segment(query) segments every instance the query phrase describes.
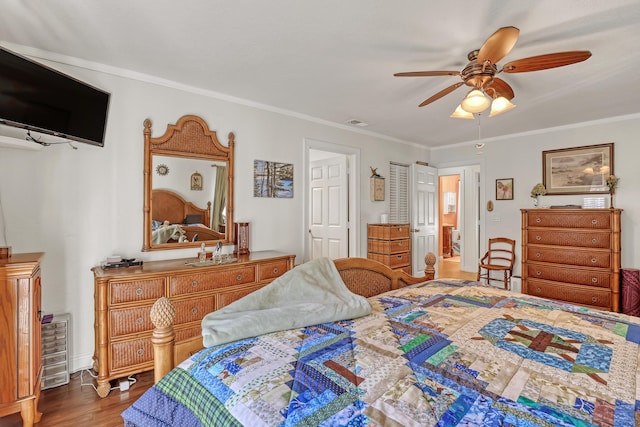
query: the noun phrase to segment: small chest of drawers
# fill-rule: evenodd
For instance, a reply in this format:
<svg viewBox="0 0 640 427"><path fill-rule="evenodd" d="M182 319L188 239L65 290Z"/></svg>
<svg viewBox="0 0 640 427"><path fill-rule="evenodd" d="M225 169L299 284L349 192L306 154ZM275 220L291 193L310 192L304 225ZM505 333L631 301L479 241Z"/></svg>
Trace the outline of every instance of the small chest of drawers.
<svg viewBox="0 0 640 427"><path fill-rule="evenodd" d="M411 248L409 224L368 224L368 258L378 261L394 269L399 269L404 270L407 274L412 274L411 261Z"/></svg>
<svg viewBox="0 0 640 427"><path fill-rule="evenodd" d="M621 209L522 209L522 284L524 293L614 311L620 311L620 252L621 248L620 229Z"/></svg>
<svg viewBox="0 0 640 427"><path fill-rule="evenodd" d="M181 341L201 335L201 320L208 313L218 309L264 286L294 267L295 256L271 251L264 251L238 256L235 262L220 265L196 266L187 264L191 259L182 259L148 262L141 266L120 269L106 270L100 267L94 267L95 341L94 368L98 374L97 385L98 394L103 398L109 393L111 380L153 369L153 350L151 342L152 323L150 317L151 308L157 299L164 296L171 300L176 310L175 327L176 340Z"/></svg>

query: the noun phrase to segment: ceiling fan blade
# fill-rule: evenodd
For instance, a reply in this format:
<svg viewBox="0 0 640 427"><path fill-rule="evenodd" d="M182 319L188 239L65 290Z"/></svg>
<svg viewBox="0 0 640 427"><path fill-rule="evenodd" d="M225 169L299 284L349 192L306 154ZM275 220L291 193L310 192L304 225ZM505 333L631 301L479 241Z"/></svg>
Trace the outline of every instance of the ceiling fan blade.
<svg viewBox="0 0 640 427"><path fill-rule="evenodd" d="M487 61L493 64L498 62L509 53L517 41L519 36L519 29L512 26L499 28L494 34L489 37L480 49L478 53L477 60L478 63L482 64Z"/></svg>
<svg viewBox="0 0 640 427"><path fill-rule="evenodd" d="M529 72L565 66L584 61L593 55L589 51L570 51L566 52L561 52L530 57L512 61L504 65L502 71L509 73Z"/></svg>
<svg viewBox="0 0 640 427"><path fill-rule="evenodd" d="M513 99L515 95L513 90L509 84L503 80L499 78L494 78L490 84L485 85L484 89L488 93L494 98L502 96L509 100ZM495 92L493 93L489 93L490 92Z"/></svg>
<svg viewBox="0 0 640 427"><path fill-rule="evenodd" d="M428 76L459 76L461 72L457 71L418 71L414 72L405 72L395 73L394 76L401 77L405 77Z"/></svg>
<svg viewBox="0 0 640 427"><path fill-rule="evenodd" d="M437 93L421 103L419 106L421 107L429 104L433 102L450 93L464 84L463 82L459 82L446 88Z"/></svg>

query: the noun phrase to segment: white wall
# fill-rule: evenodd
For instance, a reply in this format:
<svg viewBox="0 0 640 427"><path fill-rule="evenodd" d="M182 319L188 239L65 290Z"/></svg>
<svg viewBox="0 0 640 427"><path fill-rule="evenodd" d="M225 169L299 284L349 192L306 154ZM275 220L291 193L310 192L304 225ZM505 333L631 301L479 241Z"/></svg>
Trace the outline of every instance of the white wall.
<svg viewBox="0 0 640 427"><path fill-rule="evenodd" d="M521 248L521 209L534 207L529 193L535 184L542 181L542 151L563 148L593 145L614 142L614 172L620 179L614 202L615 208L622 208L622 268L640 268L640 252L637 244L640 240L640 146L638 139L640 132L640 114L615 119L495 139L484 139L483 156L476 155L475 141L449 148L431 150L432 164L437 167L448 166L455 164L475 164L481 156L481 227L484 231L481 237L481 254L486 250L486 241L489 237L504 236L517 240L517 264L514 274L520 276ZM514 200L495 200L495 179L514 177ZM582 204L584 195L566 196L543 196L542 205L553 205ZM485 207L488 200L493 200L494 210L488 213Z"/></svg>
<svg viewBox="0 0 640 427"><path fill-rule="evenodd" d="M255 251L272 249L295 254L299 264L303 253L303 149L305 137L359 148L361 153L361 219L364 227L388 209L380 202L370 202L368 188L369 166L378 167L381 174L388 174L389 160L410 163L417 159L429 161L427 150L352 131L340 126L333 126L223 100L187 87L183 90L76 67L51 63L52 66L111 93L111 101L104 149L79 143L76 151L66 145L54 146L34 151L0 146L0 197L5 216L7 240L14 252L46 252L42 267L43 289L43 311L55 313L71 312L73 330L71 354L72 371L90 366L94 347L93 280L91 269L113 254L152 260L195 256L197 249L191 249L142 253L143 175L143 120L149 117L153 123L153 137L163 134L167 126L186 114L200 115L226 145L228 132L234 131L236 139L235 174L235 220L250 222L250 250ZM253 198L253 163L255 159L294 163L294 197L290 199ZM366 249L366 240L360 246Z"/></svg>

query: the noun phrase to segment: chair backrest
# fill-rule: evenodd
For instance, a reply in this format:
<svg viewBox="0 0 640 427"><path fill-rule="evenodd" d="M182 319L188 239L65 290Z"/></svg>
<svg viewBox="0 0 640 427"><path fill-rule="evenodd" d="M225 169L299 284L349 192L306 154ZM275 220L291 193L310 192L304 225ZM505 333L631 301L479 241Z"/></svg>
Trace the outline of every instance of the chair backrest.
<svg viewBox="0 0 640 427"><path fill-rule="evenodd" d="M508 266L512 270L515 260L515 240L500 237L498 238L490 238L489 241L487 253L488 257L486 261L487 264Z"/></svg>

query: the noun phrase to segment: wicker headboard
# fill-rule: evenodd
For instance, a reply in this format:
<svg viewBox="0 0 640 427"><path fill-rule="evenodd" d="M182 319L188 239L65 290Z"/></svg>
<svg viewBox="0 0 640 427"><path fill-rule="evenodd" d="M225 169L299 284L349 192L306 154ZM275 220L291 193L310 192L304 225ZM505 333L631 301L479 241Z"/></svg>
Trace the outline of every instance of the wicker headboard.
<svg viewBox="0 0 640 427"><path fill-rule="evenodd" d="M187 201L178 194L168 190L154 189L152 192L151 204L152 208L152 220L164 222L166 220L173 224L181 224L187 215L196 215L201 218L200 222L206 226L210 226L210 218L211 202L208 202L206 208L199 208L192 203Z"/></svg>
<svg viewBox="0 0 640 427"><path fill-rule="evenodd" d="M373 260L364 258L344 258L333 261L336 267L339 272L342 279L351 291L366 298L376 295L412 284L419 283L424 281L433 279L433 275L422 277L417 277L411 276L400 270L392 270L383 264Z"/></svg>

